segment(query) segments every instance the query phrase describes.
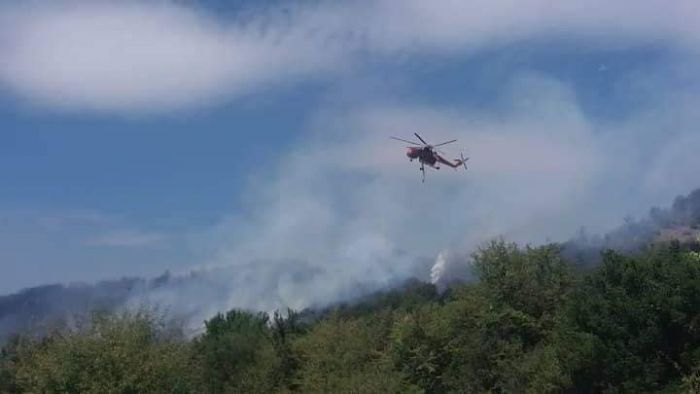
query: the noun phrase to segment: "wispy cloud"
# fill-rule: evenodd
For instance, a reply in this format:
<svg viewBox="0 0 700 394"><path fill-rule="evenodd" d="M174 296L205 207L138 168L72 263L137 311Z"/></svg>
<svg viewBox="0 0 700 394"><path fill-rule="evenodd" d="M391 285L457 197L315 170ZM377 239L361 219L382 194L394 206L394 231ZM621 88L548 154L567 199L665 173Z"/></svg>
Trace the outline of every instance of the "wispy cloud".
<svg viewBox="0 0 700 394"><path fill-rule="evenodd" d="M3 271L0 281L0 294L18 290L25 287L59 282L66 283L81 281L89 282L126 276L156 276L168 269L176 270L178 265L192 264L192 258L176 244L183 242L181 234L142 228L133 218L91 210L55 210L27 209L0 210L0 267Z"/></svg>
<svg viewBox="0 0 700 394"><path fill-rule="evenodd" d="M87 246L129 247L137 247L152 246L163 242L166 238L163 234L155 233L151 233L129 230L122 230L120 231L114 231L98 236L89 238L84 241Z"/></svg>
<svg viewBox="0 0 700 394"><path fill-rule="evenodd" d="M12 7L5 5L0 50L0 78L14 91L38 104L61 108L124 112L146 112L205 105L212 100L225 96L241 94L272 84L286 82L300 74L308 76L309 71L317 72L332 63L333 57L328 51L321 54L319 45L274 22L271 31L265 32L266 18L251 21L252 25L228 24L195 10L170 3L130 2L66 2Z"/></svg>
<svg viewBox="0 0 700 394"><path fill-rule="evenodd" d="M224 98L257 92L268 88L326 75L335 75L368 55L388 59L400 54L420 56L461 53L523 40L554 37L567 37L584 45L611 47L646 44L661 44L696 50L700 34L700 13L692 0L666 2L651 0L628 2L553 2L542 0L492 2L479 0L434 2L429 5L421 0L402 1L293 3L284 7L246 10L230 20L215 17L202 10L167 2L87 2L83 1L49 2L4 6L0 30L0 79L17 94L36 104L75 110L84 109L114 112L150 112L202 106Z"/></svg>
<svg viewBox="0 0 700 394"><path fill-rule="evenodd" d="M102 226L108 226L119 220L118 218L108 215L98 211L85 209L81 210L72 210L60 212L46 213L42 214L35 212L23 212L26 221L36 221L40 228L49 231L64 231L73 228L92 228Z"/></svg>

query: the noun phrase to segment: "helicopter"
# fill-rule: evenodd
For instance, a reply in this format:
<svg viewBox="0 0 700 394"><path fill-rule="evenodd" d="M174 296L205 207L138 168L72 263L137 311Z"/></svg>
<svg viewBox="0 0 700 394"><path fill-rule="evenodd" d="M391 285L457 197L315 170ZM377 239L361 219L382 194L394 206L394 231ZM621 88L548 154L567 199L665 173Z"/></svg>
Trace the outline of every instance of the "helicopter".
<svg viewBox="0 0 700 394"><path fill-rule="evenodd" d="M458 167L463 166L466 171L467 169L466 162L469 158L465 158L460 152L460 159L455 159L452 161L446 159L438 153L445 153L435 148L448 144L458 141L455 139L440 143L441 144L432 145L426 142L418 133L413 133L421 143L400 138L394 137L390 137L393 139L414 145L408 147L406 154L410 161L417 159L420 163L420 170L422 174L422 182L425 182L425 165L438 170L440 169L440 163L456 169Z"/></svg>

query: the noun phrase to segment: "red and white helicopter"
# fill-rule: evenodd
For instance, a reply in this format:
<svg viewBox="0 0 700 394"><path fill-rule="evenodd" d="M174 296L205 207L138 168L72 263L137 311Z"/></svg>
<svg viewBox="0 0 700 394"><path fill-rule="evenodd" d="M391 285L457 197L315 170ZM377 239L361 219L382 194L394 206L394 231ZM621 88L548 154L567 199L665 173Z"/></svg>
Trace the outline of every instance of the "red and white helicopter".
<svg viewBox="0 0 700 394"><path fill-rule="evenodd" d="M410 161L416 159L421 163L420 170L422 173L422 182L425 182L425 165L438 170L440 169L439 163L444 164L455 169L460 166L463 166L465 170L467 169L466 162L469 158L466 158L460 153L460 159L455 159L450 161L441 156L439 153L445 153L435 148L455 142L458 140L452 140L434 145L429 144L417 133L413 134L423 143L420 143L395 137L390 137L393 139L411 144L416 146L409 146L406 154Z"/></svg>

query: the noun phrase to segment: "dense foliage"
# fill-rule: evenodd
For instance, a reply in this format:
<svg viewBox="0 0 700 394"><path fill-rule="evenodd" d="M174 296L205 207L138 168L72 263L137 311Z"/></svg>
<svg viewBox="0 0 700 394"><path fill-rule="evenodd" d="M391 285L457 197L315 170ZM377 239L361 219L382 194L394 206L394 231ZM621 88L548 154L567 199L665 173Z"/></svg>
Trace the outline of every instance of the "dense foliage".
<svg viewBox="0 0 700 394"><path fill-rule="evenodd" d="M698 392L700 388L700 255L694 245L667 244L651 246L636 255L623 255L610 251L603 252L601 265L581 271L565 261L558 245L522 248L498 239L483 247L469 261L479 281L457 285L440 295L432 285L413 282L402 288L321 313L289 313L271 316L236 310L210 318L199 336L190 339L152 314L142 312L117 315L94 315L90 321L66 327L39 338L19 336L6 343L0 355L0 392L80 392L111 393L171 392L359 392L363 393L522 392Z"/></svg>

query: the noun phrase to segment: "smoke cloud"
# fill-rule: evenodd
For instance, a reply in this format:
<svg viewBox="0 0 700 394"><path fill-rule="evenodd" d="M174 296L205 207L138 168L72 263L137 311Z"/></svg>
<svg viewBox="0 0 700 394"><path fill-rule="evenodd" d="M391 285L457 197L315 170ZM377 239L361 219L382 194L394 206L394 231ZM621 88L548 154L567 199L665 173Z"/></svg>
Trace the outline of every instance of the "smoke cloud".
<svg viewBox="0 0 700 394"><path fill-rule="evenodd" d="M647 45L660 45L683 59L678 69L659 72L683 76L677 80L666 76L630 75L619 88L645 100L628 115L613 120L596 118L583 110L573 84L553 76L522 72L512 77L500 96L498 111L437 104L355 88L357 99L352 104L330 100L315 110L302 139L281 155L279 165L251 176L240 211L203 234L193 234L190 242L211 239L200 258L205 263L131 295L130 304L155 303L188 318L193 326L218 311L236 308L267 310L322 306L386 288L414 277L442 285L461 270L459 264L477 245L499 235L513 241L535 243L567 240L582 225L595 232L614 227L625 214L637 215L696 186L697 152L697 78L686 70L696 70L699 10L692 1L597 2L580 5L533 0L524 2L448 1L429 6L423 1L357 3L302 5L227 22L173 3L105 2L17 8L2 19L0 50L0 78L15 94L48 107L123 113L161 111L192 107L307 79L343 77L364 58L398 63L416 56L466 55L526 40L566 39L588 49L616 49ZM454 158L463 150L470 159L470 171L429 171L426 183L421 185L416 163L408 163L401 144L389 140L389 135L408 137L417 130L431 143L456 138L460 142L445 149ZM157 238L132 235L100 240L115 245L155 242Z"/></svg>
<svg viewBox="0 0 700 394"><path fill-rule="evenodd" d="M669 140L662 125L676 114L653 111L654 121L644 124L644 138L629 143L631 129L640 134L640 119L650 120L650 112L612 123L584 115L569 85L544 76L523 75L510 84L506 111L470 113L449 108L412 104L382 104L375 102L352 108L330 105L309 121L309 133L300 146L281 158L279 168L252 177L242 213L228 218L205 237L219 240L207 266L145 295L148 301L173 306L197 322L217 311L233 308L249 308L269 311L287 307L302 309L350 299L389 287L414 277L442 286L469 275L468 255L487 240L501 235L510 241L535 244L569 240L582 225L596 232L614 228L626 214L639 215L653 205L664 204L678 194L685 193L696 180L690 172L681 172L656 187L657 195L641 193L658 171L663 171L666 160L642 160L673 148L694 132L690 124ZM469 171L446 169L428 172L426 183L422 185L416 163L409 163L402 144L388 139L392 135L410 137L410 131L420 131L430 143L456 138L460 143L444 149L455 158L462 147L471 158ZM694 155L677 155L674 162L680 169L695 163Z"/></svg>

